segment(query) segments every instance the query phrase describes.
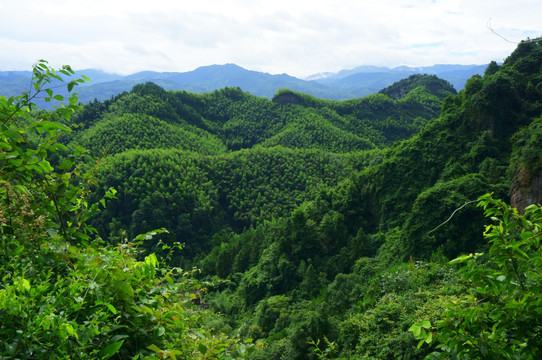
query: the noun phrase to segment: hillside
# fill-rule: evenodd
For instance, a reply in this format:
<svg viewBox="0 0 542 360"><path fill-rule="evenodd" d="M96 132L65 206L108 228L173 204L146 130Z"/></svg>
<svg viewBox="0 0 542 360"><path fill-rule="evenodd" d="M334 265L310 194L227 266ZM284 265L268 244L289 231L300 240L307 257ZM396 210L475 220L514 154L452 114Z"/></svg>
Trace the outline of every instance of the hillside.
<svg viewBox="0 0 542 360"><path fill-rule="evenodd" d="M184 92L169 93L151 84L141 86L111 102L108 115L92 124L90 132L110 116L133 112L158 117L171 124L188 123L222 141L227 151L208 156L175 154L170 151L127 152L114 156L101 172L103 190L111 186L119 188L119 205L112 204L95 225L113 240L127 229L130 236L161 226L172 229L165 241L184 241L185 247L182 264L190 264L184 256L194 256L203 276L224 278L226 283L211 290L206 299L214 310L226 315L224 322L215 324L224 330L233 328L240 337L263 340L267 345L255 358L276 358L278 354L294 359L306 359L311 339L327 337L345 359L367 354L375 358L418 358L431 349L415 349L415 340L407 331L410 325L433 311L439 312L450 297L462 294L459 276L442 262L461 254L488 249L482 231L485 218L472 202L487 192L509 201L511 189L520 188L536 202L526 178L536 179L540 166L538 137L528 138L524 125L534 129L542 113L539 93L541 53L538 43L526 41L502 66L492 63L484 76L474 76L457 96L450 84L432 76L414 75L365 98L338 102L318 99L292 90L280 89L271 101L230 88L202 95ZM431 286L441 298L437 303L413 293ZM393 331L376 324L392 316ZM131 106L154 103L146 109ZM523 165L529 156L535 156L528 165ZM179 170L187 177L175 177Z"/></svg>
<svg viewBox="0 0 542 360"><path fill-rule="evenodd" d="M271 98L255 96L234 86L205 93L168 90L155 83L136 84L130 91L80 107L72 95L66 107L50 111L37 110L27 97L0 100L1 131L0 234L1 245L0 334L6 344L0 356L24 358L43 356L94 358L383 359L538 359L542 357L541 320L542 210L542 38L522 41L501 66L492 61L482 75L472 76L461 91L436 76L414 74L365 97L340 101L318 98L294 89L280 88ZM47 83L55 73L43 62L34 69L36 84ZM59 74L74 75L67 66Z"/></svg>
<svg viewBox="0 0 542 360"><path fill-rule="evenodd" d="M104 103L92 102L76 117L75 122L81 124L69 138L64 139L70 149L82 145L95 157L105 157L97 175L102 189L117 188L119 201L114 202L93 221L104 238L116 238L125 230L130 237L162 226L169 229L168 242L181 241L185 243L185 255L193 256L202 251L210 251L212 234L224 231L239 231L267 220L283 217L312 196L318 187L335 186L339 181L379 156L380 150L399 140L410 137L437 115L444 97L456 92L441 80L441 87L429 90L423 85L408 90L409 95L395 101L382 94L341 102L318 99L305 94L286 91L304 100L296 104L277 103L276 99L286 93L278 93L273 101L251 95L236 88L228 88L205 94L167 91L152 83L137 85L130 91Z"/></svg>
<svg viewBox="0 0 542 360"><path fill-rule="evenodd" d="M483 234L484 214L471 204L484 193L492 192L496 198L528 197L525 202L515 200L517 204L541 202L539 184L542 153L539 126L542 113L542 72L542 48L537 40L522 43L500 68L494 62L483 77L472 77L460 94L445 99L439 119L430 122L413 138L395 144L381 155L381 160L365 167L333 188L323 189L310 201L295 209L289 218L262 225L240 235L230 235L200 263L205 274L225 277L232 283L208 297L217 310L230 315L239 332L248 337L265 338L269 346L259 358L272 358L284 353L289 358L302 359L309 350L309 340L325 336L334 342L323 345L342 358L419 358L434 348L415 349L415 340L406 333L410 325L442 311L442 306L463 293L457 275L440 261L465 253L488 250ZM398 94L409 85L398 83L382 93ZM529 184L517 185L525 180L524 171L528 172Z"/></svg>

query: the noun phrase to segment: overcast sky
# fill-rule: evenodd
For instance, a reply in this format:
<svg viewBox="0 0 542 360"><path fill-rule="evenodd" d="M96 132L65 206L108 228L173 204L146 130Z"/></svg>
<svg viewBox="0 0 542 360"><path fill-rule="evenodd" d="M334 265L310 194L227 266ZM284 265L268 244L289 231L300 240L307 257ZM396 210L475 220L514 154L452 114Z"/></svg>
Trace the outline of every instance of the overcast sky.
<svg viewBox="0 0 542 360"><path fill-rule="evenodd" d="M76 70L95 68L126 75L143 70L185 72L204 65L234 63L249 69L275 74L284 72L299 78L321 72L333 72L361 65L371 65L395 67L400 65L419 66L438 64L487 64L490 60L503 61L516 46L500 38L488 29L489 19L493 30L510 41L520 42L524 38L542 36L542 0L335 0L275 0L271 1L249 0L170 0L0 0L0 70L30 70L33 63L42 58L57 66L68 63Z"/></svg>

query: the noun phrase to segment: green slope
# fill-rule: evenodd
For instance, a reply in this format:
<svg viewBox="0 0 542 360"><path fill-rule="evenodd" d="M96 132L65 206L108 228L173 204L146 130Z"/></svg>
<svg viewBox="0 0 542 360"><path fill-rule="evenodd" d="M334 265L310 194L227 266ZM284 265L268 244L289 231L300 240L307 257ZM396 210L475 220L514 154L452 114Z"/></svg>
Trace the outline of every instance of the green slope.
<svg viewBox="0 0 542 360"><path fill-rule="evenodd" d="M231 280L231 285L222 287L209 298L217 310L229 314L239 333L247 337L266 339L268 347L254 358L275 358L304 359L310 351L309 339L322 339L320 350L335 347L335 356L352 359L381 358L421 358L435 347L416 349L416 341L408 331L409 325L428 317L434 319L467 291L459 282L455 271L441 262L465 252L482 251L488 247L482 235L486 220L474 203L480 195L490 192L506 200L523 189L530 201L541 201L539 185L541 168L540 120L542 113L542 47L537 40L521 43L502 66L490 66L484 77L473 77L459 94L444 101L439 119L431 122L411 139L400 142L385 151L376 165L369 165L332 189L322 189L313 199L294 210L291 217L264 224L243 234L226 236L200 264L206 275L218 274ZM324 336L334 342L326 345Z"/></svg>

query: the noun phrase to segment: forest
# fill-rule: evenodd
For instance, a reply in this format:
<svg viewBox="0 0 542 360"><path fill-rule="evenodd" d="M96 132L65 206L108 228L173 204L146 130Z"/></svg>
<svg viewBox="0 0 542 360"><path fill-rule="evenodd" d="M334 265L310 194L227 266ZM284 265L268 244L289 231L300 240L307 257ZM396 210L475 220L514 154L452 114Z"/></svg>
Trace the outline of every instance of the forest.
<svg viewBox="0 0 542 360"><path fill-rule="evenodd" d="M76 87L90 79L76 76L70 65L54 70L44 59L34 66L32 90L15 97L0 97L0 339L0 359L487 359L537 359L542 357L542 233L542 38L522 41L501 66L491 61L484 74L471 77L461 91L434 75L413 75L366 97L340 101L321 99L289 89L280 89L271 100L230 87L203 94L166 90L153 83L140 84L107 100L79 104ZM59 102L52 110L39 110L35 101ZM54 93L60 80L69 92L67 96Z"/></svg>

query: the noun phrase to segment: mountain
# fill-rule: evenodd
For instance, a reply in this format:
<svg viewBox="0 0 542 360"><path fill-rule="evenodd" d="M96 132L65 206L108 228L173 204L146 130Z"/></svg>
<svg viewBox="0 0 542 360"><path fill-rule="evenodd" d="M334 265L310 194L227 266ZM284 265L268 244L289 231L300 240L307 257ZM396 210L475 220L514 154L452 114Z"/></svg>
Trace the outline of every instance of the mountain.
<svg viewBox="0 0 542 360"><path fill-rule="evenodd" d="M370 66L361 66L348 70L342 70L336 73L315 74L308 77L312 81L331 87L336 87L344 89L352 89L352 91L365 89L372 93L392 84L413 74L426 74L435 75L451 83L457 91L463 89L467 80L472 76L477 74L482 75L487 65L453 65L441 64L424 67L412 67L402 66L393 68Z"/></svg>
<svg viewBox="0 0 542 360"><path fill-rule="evenodd" d="M540 222L542 189L542 38L521 43L501 66L492 61L483 76L472 76L459 93L444 100L439 117L429 122L416 135L371 155L360 171L355 172L333 187L323 188L285 218L256 226L239 234L222 234L212 250L199 264L204 274L228 279L227 284L216 289L206 298L215 310L228 315L237 334L254 339L263 339L267 345L254 359L300 359L323 358L357 359L541 358L540 336L532 327L541 325L540 312L531 305L540 306L540 280L523 280L532 274L539 279L540 250ZM412 77L381 91L401 101L417 92L410 87L438 89L431 78L419 79ZM512 273L516 262L533 264L530 271ZM513 202L517 208L512 210L489 196ZM519 346L508 345L511 339L522 339ZM520 216L523 211L532 215L532 222ZM501 283L512 284L503 291ZM511 249L521 248L516 257ZM308 357L313 352L323 357ZM422 332L429 337L417 337ZM530 239L538 239L530 246Z"/></svg>
<svg viewBox="0 0 542 360"><path fill-rule="evenodd" d="M12 358L135 358L308 359L541 359L542 256L542 40L523 40L501 66L492 61L482 75L473 75L460 92L435 75L414 74L366 97L341 101L322 99L290 89L280 89L272 99L256 96L233 86L201 94L184 91L169 91L149 81L110 99L90 102L67 123L60 111L25 111L16 101L0 98L0 175L0 277L4 280L0 292L2 356Z"/></svg>
<svg viewBox="0 0 542 360"><path fill-rule="evenodd" d="M95 99L102 101L129 90L138 83L153 82L167 90L182 90L199 93L204 93L226 87L237 87L254 95L272 98L278 89L285 88L325 99L340 100L362 97L376 92L392 84L413 74L433 74L449 82L458 90L462 89L467 79L473 75L483 73L486 65L439 65L417 68L401 67L393 69L373 66L362 66L349 70L343 70L335 74L329 73L313 76L304 80L285 74L274 75L245 69L234 64L204 66L188 72L163 72L145 71L126 76L108 73L93 69L80 70L76 72L77 76L83 74L91 79L90 83L85 83L76 90L82 103L87 103ZM30 85L31 71L5 71L0 73L0 95L7 96L18 95ZM44 108L51 107L50 103L38 102L39 106ZM66 89L59 89L60 95L67 95Z"/></svg>
<svg viewBox="0 0 542 360"><path fill-rule="evenodd" d="M94 156L109 155L100 171L101 184L118 188L119 203L114 203L95 219L95 225L104 238L116 237L118 228L138 234L168 221L169 240L185 242L185 256L193 256L199 252L209 250L211 237L214 233L228 229L240 231L249 226L286 215L306 199L319 182L330 187L365 161L361 151L375 151L412 136L439 114L443 99L456 91L443 80L423 79L430 76L415 75L421 78L410 82L402 98L392 99L382 94L373 94L364 98L340 101L320 99L291 90L282 90L272 100L250 94L237 88L228 87L205 94L166 90L154 83L138 84L130 91L103 102L91 102L73 121L81 125L67 139L70 146L83 146ZM157 189L136 183L144 179L149 184L154 181L161 189L159 199L152 199ZM168 211L170 202L180 206L178 210ZM118 226L113 232L109 226L113 218ZM187 213L186 217L178 217L179 212ZM147 208L151 203L155 204L153 211Z"/></svg>

